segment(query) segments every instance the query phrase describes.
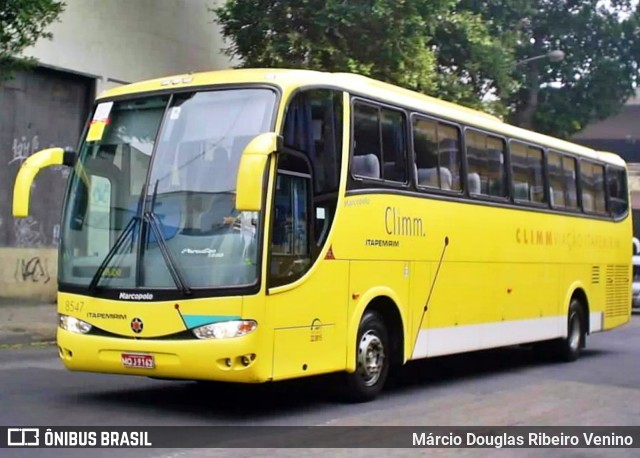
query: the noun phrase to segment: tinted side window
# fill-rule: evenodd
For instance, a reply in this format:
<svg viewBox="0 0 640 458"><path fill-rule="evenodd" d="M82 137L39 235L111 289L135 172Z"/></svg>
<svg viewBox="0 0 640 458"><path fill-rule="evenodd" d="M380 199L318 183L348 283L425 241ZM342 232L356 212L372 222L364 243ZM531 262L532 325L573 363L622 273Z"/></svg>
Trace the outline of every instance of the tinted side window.
<svg viewBox="0 0 640 458"><path fill-rule="evenodd" d="M406 135L404 115L402 112L360 103L355 103L354 108L354 135L353 156L351 169L354 176L380 179L403 183L407 181L406 160Z"/></svg>
<svg viewBox="0 0 640 458"><path fill-rule="evenodd" d="M403 183L407 182L406 161L406 131L404 121L404 114L400 112L385 109L381 109L381 127L383 143L383 158L384 162L383 175L383 179Z"/></svg>
<svg viewBox="0 0 640 458"><path fill-rule="evenodd" d="M544 190L543 157L543 150L513 140L510 144L510 149L514 198L520 201L526 201L540 203L546 202Z"/></svg>
<svg viewBox="0 0 640 458"><path fill-rule="evenodd" d="M577 192L577 184L576 161L574 158L563 156L562 160L566 194L566 206L573 209L578 209Z"/></svg>
<svg viewBox="0 0 640 458"><path fill-rule="evenodd" d="M581 161L580 176L581 181L582 201L584 212L601 213L606 213L605 191L604 184L604 166L587 161Z"/></svg>
<svg viewBox="0 0 640 458"><path fill-rule="evenodd" d="M328 235L332 225L337 205L338 191L340 180L343 137L343 93L329 90L309 90L297 94L288 106L283 132L285 146L307 155L312 168L313 183L309 190L312 195L312 212L309 216L313 223L313 235L316 243L312 248L312 258L317 255ZM280 160L279 167L291 171L300 172L300 164L292 164L294 157L285 155ZM304 168L302 173L309 173Z"/></svg>
<svg viewBox="0 0 640 458"><path fill-rule="evenodd" d="M465 135L467 150L468 172L468 184L470 193L499 197L508 197L505 164L505 144L503 139L476 131L468 130Z"/></svg>
<svg viewBox="0 0 640 458"><path fill-rule="evenodd" d="M339 186L341 162L342 138L342 94L338 92L325 90L312 90L297 94L287 109L283 133L285 145L304 153L308 156L312 164L314 181L315 194L337 191Z"/></svg>
<svg viewBox="0 0 640 458"><path fill-rule="evenodd" d="M355 176L378 179L382 177L381 165L382 161L382 156L379 123L379 112L378 108L357 103L354 107L354 138L353 151L352 172Z"/></svg>
<svg viewBox="0 0 640 458"><path fill-rule="evenodd" d="M562 168L562 158L560 154L553 152L549 152L547 156L550 191L550 197L553 207L558 208L563 208L566 206L565 193L565 186Z"/></svg>
<svg viewBox="0 0 640 458"><path fill-rule="evenodd" d="M416 117L413 123L413 133L415 156L415 171L418 185L442 189L461 191L459 133L456 127L432 120Z"/></svg>
<svg viewBox="0 0 640 458"><path fill-rule="evenodd" d="M552 151L547 154L550 185L550 195L552 205L556 208L566 208L577 209L576 166L576 160L557 152Z"/></svg>
<svg viewBox="0 0 640 458"><path fill-rule="evenodd" d="M617 167L607 167L607 183L609 194L609 209L614 217L618 217L623 215L627 212L628 206L628 196L626 175L625 170Z"/></svg>
<svg viewBox="0 0 640 458"><path fill-rule="evenodd" d="M269 277L271 286L279 286L297 280L308 270L312 263L309 240L309 226L308 202L310 198L309 186L310 182L309 177L291 175L287 172L281 171L277 175L274 203L273 223Z"/></svg>

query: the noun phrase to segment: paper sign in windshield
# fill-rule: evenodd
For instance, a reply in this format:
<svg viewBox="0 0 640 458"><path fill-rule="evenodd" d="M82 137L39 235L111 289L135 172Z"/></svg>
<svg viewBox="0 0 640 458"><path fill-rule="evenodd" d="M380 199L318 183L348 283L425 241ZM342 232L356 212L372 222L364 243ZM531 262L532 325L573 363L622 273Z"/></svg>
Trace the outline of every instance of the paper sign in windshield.
<svg viewBox="0 0 640 458"><path fill-rule="evenodd" d="M109 122L109 116L114 102L106 102L98 105L96 109L88 131L86 141L98 141L102 139L106 126Z"/></svg>

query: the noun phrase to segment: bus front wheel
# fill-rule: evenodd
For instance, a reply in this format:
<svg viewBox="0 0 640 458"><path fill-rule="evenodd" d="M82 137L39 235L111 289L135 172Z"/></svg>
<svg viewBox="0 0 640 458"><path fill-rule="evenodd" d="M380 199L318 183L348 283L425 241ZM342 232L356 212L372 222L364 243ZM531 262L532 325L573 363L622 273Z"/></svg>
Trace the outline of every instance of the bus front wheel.
<svg viewBox="0 0 640 458"><path fill-rule="evenodd" d="M387 328L379 314L373 311L366 311L359 325L356 344L356 372L347 375L346 390L347 399L352 402L365 402L373 399L380 393L388 376L390 360L390 348Z"/></svg>
<svg viewBox="0 0 640 458"><path fill-rule="evenodd" d="M585 320L583 314L583 310L580 303L577 299L572 299L568 312L567 325L567 337L554 341L554 345L553 349L555 354L560 360L569 362L574 361L579 357L581 349L584 345L586 331Z"/></svg>

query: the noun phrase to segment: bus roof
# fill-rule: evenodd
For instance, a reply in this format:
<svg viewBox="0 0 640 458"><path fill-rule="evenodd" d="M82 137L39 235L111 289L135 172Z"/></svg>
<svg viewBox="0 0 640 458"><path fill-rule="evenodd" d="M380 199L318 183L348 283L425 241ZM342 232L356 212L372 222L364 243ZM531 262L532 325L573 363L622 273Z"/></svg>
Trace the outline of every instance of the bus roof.
<svg viewBox="0 0 640 458"><path fill-rule="evenodd" d="M230 69L217 71L184 74L154 79L122 86L106 91L100 95L98 99L109 98L157 91L224 84L268 84L278 86L286 92L306 86L326 86L340 88L354 94L359 94L420 111L439 117L514 138L535 143L547 147L581 155L624 167L625 161L614 153L598 151L586 147L504 123L499 118L486 113L449 102L360 75L348 73L332 73L308 70L288 69Z"/></svg>

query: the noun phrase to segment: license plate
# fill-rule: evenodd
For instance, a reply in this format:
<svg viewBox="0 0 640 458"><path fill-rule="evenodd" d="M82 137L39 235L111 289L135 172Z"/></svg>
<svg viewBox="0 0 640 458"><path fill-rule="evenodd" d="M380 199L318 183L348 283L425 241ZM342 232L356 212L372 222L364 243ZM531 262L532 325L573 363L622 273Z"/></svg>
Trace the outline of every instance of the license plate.
<svg viewBox="0 0 640 458"><path fill-rule="evenodd" d="M147 354L126 353L122 353L121 358L122 363L124 367L131 368L135 368L152 369L155 367L153 355Z"/></svg>

